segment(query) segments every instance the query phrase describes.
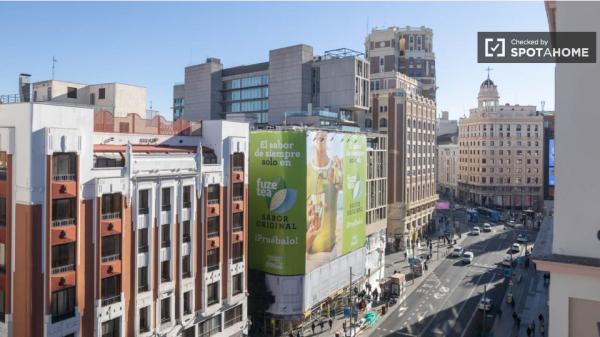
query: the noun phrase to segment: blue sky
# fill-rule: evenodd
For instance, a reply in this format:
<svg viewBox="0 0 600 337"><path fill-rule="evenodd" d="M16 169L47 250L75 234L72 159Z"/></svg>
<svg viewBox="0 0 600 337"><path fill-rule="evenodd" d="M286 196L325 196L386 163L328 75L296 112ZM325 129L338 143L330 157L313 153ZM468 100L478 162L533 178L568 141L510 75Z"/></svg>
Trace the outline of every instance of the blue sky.
<svg viewBox="0 0 600 337"><path fill-rule="evenodd" d="M438 91L438 111L449 110L451 117L460 117L476 104L476 96L480 84L485 78L487 64L476 64L476 37L478 31L547 31L547 22L543 1L535 2L367 2L336 2L188 3L135 2L131 3L0 3L0 32L4 33L0 47L0 94L17 93L18 73L25 72L32 74L32 82L51 78L52 55L57 57L56 79L87 83L118 82L137 84L147 87L149 102L164 115L171 117L172 84L183 80L184 66L201 63L209 56L219 57L226 67L266 61L270 49L301 43L312 45L317 53L342 47L363 51L367 27L406 26L428 26L434 30ZM490 76L498 84L501 102L539 105L543 99L546 103L546 110L554 110L554 64L496 64Z"/></svg>

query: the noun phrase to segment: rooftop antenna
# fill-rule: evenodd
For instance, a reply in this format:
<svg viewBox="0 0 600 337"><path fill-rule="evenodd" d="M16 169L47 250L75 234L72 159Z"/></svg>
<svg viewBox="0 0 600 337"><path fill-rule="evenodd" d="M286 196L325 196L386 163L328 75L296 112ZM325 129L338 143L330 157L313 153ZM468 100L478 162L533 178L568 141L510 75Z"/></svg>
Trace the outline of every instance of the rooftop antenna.
<svg viewBox="0 0 600 337"><path fill-rule="evenodd" d="M55 74L55 65L58 61L53 55L52 62L52 80L54 80Z"/></svg>

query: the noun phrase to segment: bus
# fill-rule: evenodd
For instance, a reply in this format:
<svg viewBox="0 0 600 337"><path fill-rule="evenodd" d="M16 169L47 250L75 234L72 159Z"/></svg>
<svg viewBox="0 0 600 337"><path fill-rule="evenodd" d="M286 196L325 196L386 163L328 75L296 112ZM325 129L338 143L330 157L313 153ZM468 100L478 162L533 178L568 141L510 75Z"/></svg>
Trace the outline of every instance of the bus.
<svg viewBox="0 0 600 337"><path fill-rule="evenodd" d="M477 210L477 212L483 216L487 217L492 221L500 221L501 214L498 211L483 207L478 207Z"/></svg>
<svg viewBox="0 0 600 337"><path fill-rule="evenodd" d="M478 222L479 220L479 212L478 214L477 210L471 209L467 209L466 214L467 212L468 221L471 222Z"/></svg>

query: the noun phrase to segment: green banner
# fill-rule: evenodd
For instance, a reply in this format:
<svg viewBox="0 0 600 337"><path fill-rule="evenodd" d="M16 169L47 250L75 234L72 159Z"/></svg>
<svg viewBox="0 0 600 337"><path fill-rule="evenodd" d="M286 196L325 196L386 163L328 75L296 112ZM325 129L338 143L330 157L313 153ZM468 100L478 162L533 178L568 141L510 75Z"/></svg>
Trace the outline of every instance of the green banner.
<svg viewBox="0 0 600 337"><path fill-rule="evenodd" d="M343 161L344 173L343 192L344 196L343 231L343 236L341 254L344 255L365 245L366 227L366 186L367 170L366 137L363 135L356 135L348 134L344 136L344 150Z"/></svg>
<svg viewBox="0 0 600 337"><path fill-rule="evenodd" d="M278 275L301 275L305 273L306 211L306 137L304 131L255 131L251 133L250 141L249 200L249 264L251 268Z"/></svg>

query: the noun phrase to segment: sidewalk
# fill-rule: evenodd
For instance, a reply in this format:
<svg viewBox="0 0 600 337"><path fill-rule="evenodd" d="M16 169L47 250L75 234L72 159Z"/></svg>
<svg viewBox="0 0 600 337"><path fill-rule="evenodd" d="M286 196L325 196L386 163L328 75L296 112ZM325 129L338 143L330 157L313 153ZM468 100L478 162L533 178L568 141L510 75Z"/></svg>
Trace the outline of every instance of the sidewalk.
<svg viewBox="0 0 600 337"><path fill-rule="evenodd" d="M513 298L515 302L515 306L514 310L506 301L507 294L510 292L510 287L504 297L501 306L502 314L501 319L497 314L492 331L494 337L527 337L526 331L533 321L535 324L535 330L530 336L542 336L539 329L540 323L538 317L540 313L544 316L545 332L544 336L547 336L548 326L548 294L549 288L544 283L543 272L537 272L534 268L533 262L527 270L522 266L518 266L515 270L515 276L513 280L522 275L522 280L520 284L515 282L512 287ZM520 329L518 329L512 316L514 311L521 319Z"/></svg>

